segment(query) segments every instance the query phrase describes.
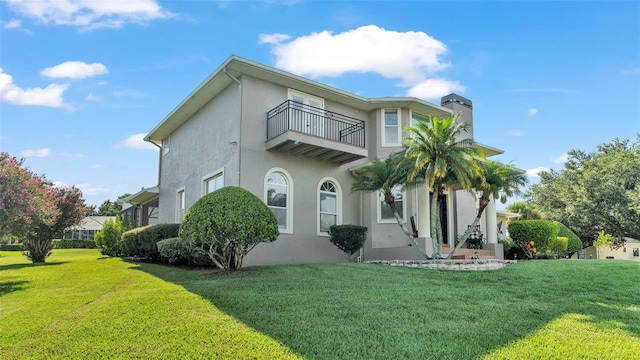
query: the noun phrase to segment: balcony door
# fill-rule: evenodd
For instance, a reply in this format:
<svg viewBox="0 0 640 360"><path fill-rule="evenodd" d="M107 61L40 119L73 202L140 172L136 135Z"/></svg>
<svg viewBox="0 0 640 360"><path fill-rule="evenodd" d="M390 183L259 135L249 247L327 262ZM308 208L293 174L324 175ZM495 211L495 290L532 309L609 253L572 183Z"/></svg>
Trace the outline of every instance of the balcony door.
<svg viewBox="0 0 640 360"><path fill-rule="evenodd" d="M324 100L289 88L288 97L291 102L289 118L289 129L316 136L324 137L324 131L326 119L324 112Z"/></svg>

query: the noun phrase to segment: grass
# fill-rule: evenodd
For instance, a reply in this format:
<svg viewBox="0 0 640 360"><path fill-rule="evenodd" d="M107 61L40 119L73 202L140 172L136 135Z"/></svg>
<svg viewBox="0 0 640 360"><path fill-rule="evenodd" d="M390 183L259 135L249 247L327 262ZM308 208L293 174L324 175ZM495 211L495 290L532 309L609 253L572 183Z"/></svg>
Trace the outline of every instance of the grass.
<svg viewBox="0 0 640 360"><path fill-rule="evenodd" d="M245 359L249 358L380 359L640 359L640 262L607 260L523 262L500 270L484 272L460 272L413 269L364 264L329 264L259 267L222 277L210 271L184 269L101 257L96 250L58 250L48 259L49 265L30 265L24 258L12 255L0 258L0 358L190 358Z"/></svg>

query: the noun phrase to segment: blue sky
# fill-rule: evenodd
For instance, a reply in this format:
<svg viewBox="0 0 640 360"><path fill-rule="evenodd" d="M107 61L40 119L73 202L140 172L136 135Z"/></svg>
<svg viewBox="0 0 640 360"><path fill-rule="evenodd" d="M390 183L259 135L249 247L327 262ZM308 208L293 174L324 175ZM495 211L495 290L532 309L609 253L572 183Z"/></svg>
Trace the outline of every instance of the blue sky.
<svg viewBox="0 0 640 360"><path fill-rule="evenodd" d="M25 159L27 167L54 182L82 189L87 204L95 204L157 184L158 150L141 139L223 61L233 54L299 74L366 97L415 96L438 104L441 96L453 91L473 100L474 107L475 140L506 151L496 159L528 170L534 183L539 169L560 169L569 149L594 150L596 146L617 137L634 139L640 131L640 1L577 2L536 2L266 1L178 1L0 0L0 150Z"/></svg>

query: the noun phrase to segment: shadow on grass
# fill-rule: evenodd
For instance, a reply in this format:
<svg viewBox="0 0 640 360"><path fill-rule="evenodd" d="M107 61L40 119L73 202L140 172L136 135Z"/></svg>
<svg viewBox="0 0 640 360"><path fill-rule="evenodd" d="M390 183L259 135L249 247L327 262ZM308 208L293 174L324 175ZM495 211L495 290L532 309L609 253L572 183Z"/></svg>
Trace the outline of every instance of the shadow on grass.
<svg viewBox="0 0 640 360"><path fill-rule="evenodd" d="M53 262L37 263L15 264L5 265L0 265L0 270L16 270L26 268L38 267L51 266L59 265L67 263L66 261L61 261L57 262Z"/></svg>
<svg viewBox="0 0 640 360"><path fill-rule="evenodd" d="M217 308L256 330L275 339L305 358L316 359L423 358L456 359L481 357L540 330L556 319L568 313L588 315L599 326L607 326L612 322L620 323L632 336L640 338L640 303L631 294L640 292L636 279L626 279L622 282L609 284L609 278L593 268L594 276L585 275L578 281L566 278L569 274L556 274L547 268L534 267L533 272L524 267L486 272L453 272L395 268L364 264L306 265L258 267L221 277L210 271L199 269L195 270L145 263L131 262L137 269L178 285L210 302Z"/></svg>
<svg viewBox="0 0 640 360"><path fill-rule="evenodd" d="M17 291L22 290L29 281L21 280L23 281L12 281L0 282L0 297L6 294Z"/></svg>

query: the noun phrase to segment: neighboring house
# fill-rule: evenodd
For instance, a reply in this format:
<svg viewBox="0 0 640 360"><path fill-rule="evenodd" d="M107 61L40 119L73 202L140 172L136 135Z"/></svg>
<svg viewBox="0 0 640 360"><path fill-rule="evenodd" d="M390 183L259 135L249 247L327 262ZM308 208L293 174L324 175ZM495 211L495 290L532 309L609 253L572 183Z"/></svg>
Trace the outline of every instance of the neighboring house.
<svg viewBox="0 0 640 360"><path fill-rule="evenodd" d="M190 206L204 195L224 186L241 186L262 199L275 214L280 228L280 235L275 242L260 244L244 258L247 265L345 261L344 255L330 243L327 232L332 224L356 224L368 227L368 237L359 260L388 259L420 259L420 255L403 233L380 195L351 193L350 189L359 166L401 150L401 139L407 134L405 128L430 115L445 117L459 113L462 121L472 123L471 129L465 136L473 138L472 102L454 93L443 97L440 106L416 98L398 97L366 98L277 69L232 55L202 83L144 138L160 147L159 185L138 192L124 200L133 206L139 224L150 223L156 208L158 223L179 223ZM446 243L452 244L474 219L476 212L475 197L463 191L448 191L443 198L441 212ZM396 195L399 211L409 226L411 216L424 248L431 254L428 188L409 190L398 189ZM480 228L490 243L486 246L502 254L501 245L497 245L496 205L492 201L485 211ZM501 150L476 144L488 156L500 154Z"/></svg>
<svg viewBox="0 0 640 360"><path fill-rule="evenodd" d="M613 249L609 246L605 246L598 248L594 246L588 247L585 250L585 259L619 259L640 261L640 241L632 238L625 238L625 245L617 249Z"/></svg>
<svg viewBox="0 0 640 360"><path fill-rule="evenodd" d="M159 194L158 186L148 188L142 188L139 192L119 200L118 201L122 203L122 209L119 213L123 215L123 218L133 222L134 223L139 226L143 226L158 223L158 207L159 201L158 192Z"/></svg>
<svg viewBox="0 0 640 360"><path fill-rule="evenodd" d="M72 240L94 240L95 233L103 228L104 223L108 220L115 220L116 216L88 216L81 220L79 225L70 228L65 230L63 234L63 239Z"/></svg>

